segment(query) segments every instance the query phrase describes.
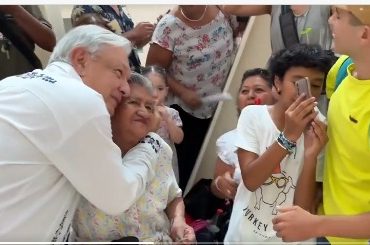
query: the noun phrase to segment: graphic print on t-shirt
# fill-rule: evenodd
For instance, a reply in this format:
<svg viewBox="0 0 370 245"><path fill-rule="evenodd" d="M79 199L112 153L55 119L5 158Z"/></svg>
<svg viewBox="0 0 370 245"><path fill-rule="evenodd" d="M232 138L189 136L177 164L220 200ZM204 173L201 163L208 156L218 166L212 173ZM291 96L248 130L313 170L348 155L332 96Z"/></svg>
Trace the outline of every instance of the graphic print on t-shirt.
<svg viewBox="0 0 370 245"><path fill-rule="evenodd" d="M276 215L277 213L276 207L280 205L286 201L287 194L291 189L295 189L295 186L291 177L285 175L285 171L278 174L274 174L269 177L265 183L254 192L255 199L255 203L254 208L259 210L261 207L261 203L267 204L268 206L272 208L271 214ZM276 192L274 196L268 195L264 195L265 191L268 188L276 189Z"/></svg>
<svg viewBox="0 0 370 245"><path fill-rule="evenodd" d="M294 192L295 186L294 182L292 177L288 175L286 171L281 171L281 162L274 169L272 174L257 190L252 193L252 196L247 206L243 210L244 215L249 222L255 227L254 233L259 235L265 238L268 238L268 234L269 228L272 224L271 221L271 217L277 214L277 207L283 204L287 201L288 193L290 192Z"/></svg>

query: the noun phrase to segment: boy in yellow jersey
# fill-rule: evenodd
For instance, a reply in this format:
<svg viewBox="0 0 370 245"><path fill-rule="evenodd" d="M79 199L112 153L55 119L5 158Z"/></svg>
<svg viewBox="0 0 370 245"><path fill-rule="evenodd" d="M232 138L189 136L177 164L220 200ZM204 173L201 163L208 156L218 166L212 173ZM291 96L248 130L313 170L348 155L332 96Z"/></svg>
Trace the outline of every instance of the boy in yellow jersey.
<svg viewBox="0 0 370 245"><path fill-rule="evenodd" d="M329 20L333 33L334 47L336 52L348 55L352 58L353 62L347 69L348 74L331 98L328 113L328 132L329 141L327 145L323 184L324 188L324 208L325 216L313 215L296 206L280 208L280 212L273 221L275 230L278 236L282 237L284 241L299 241L314 237L326 236L332 245L342 241L348 244L370 244L370 114L370 5L343 5L333 7L333 13Z"/></svg>

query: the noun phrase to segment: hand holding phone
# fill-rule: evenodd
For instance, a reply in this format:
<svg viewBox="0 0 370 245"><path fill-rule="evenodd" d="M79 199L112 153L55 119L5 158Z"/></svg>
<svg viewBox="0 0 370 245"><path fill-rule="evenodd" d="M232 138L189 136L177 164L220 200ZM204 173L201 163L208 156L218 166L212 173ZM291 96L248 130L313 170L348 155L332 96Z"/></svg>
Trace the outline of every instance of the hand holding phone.
<svg viewBox="0 0 370 245"><path fill-rule="evenodd" d="M310 88L310 84L309 79L308 77L303 77L305 78L300 79L295 82L295 84L297 88L298 96L302 94L303 92L306 96L304 97L308 98L312 97L312 96Z"/></svg>
<svg viewBox="0 0 370 245"><path fill-rule="evenodd" d="M295 82L297 88L298 96L303 93L306 95L305 98L309 98L313 96L312 95L310 89L310 83L308 77L303 77L305 78L300 79ZM326 117L323 115L321 113L317 107L316 105L314 108L314 111L318 113L316 117L317 119L326 125L327 125Z"/></svg>

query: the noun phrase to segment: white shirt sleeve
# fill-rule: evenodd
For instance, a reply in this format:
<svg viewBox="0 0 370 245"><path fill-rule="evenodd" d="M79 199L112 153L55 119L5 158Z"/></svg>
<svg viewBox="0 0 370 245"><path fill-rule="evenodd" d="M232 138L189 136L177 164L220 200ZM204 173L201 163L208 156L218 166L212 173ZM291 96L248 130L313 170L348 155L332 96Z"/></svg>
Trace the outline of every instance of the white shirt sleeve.
<svg viewBox="0 0 370 245"><path fill-rule="evenodd" d="M259 155L259 144L256 129L256 113L259 113L258 109L254 106L249 106L245 108L242 111L238 120L237 129L237 134L236 141L235 143L236 147L255 153Z"/></svg>
<svg viewBox="0 0 370 245"><path fill-rule="evenodd" d="M122 163L120 150L112 141L110 121L108 117L102 116L88 121L68 138L62 141L60 145L55 148L51 155L52 161L55 165L84 197L97 207L107 213L113 215L121 213L130 207L144 191L146 182L153 173L151 164L157 161L158 155L152 145L144 142L139 144L128 152L123 159L123 165ZM154 134L153 137L159 137Z"/></svg>
<svg viewBox="0 0 370 245"><path fill-rule="evenodd" d="M217 139L216 144L216 152L218 157L225 163L231 166L235 167L238 163L238 158L236 152L237 149L234 144L236 134L236 130L232 130L222 135Z"/></svg>

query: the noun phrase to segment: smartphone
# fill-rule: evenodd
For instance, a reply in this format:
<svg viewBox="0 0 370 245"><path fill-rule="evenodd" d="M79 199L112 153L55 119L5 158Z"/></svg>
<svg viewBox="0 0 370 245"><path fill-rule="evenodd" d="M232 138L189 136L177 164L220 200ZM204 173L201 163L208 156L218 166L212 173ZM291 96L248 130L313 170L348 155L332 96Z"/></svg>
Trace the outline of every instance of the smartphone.
<svg viewBox="0 0 370 245"><path fill-rule="evenodd" d="M308 77L303 77L305 78L300 79L295 82L295 84L297 88L298 95L301 95L303 93L306 95L305 98L309 98L312 97L311 91L310 88L310 83Z"/></svg>

